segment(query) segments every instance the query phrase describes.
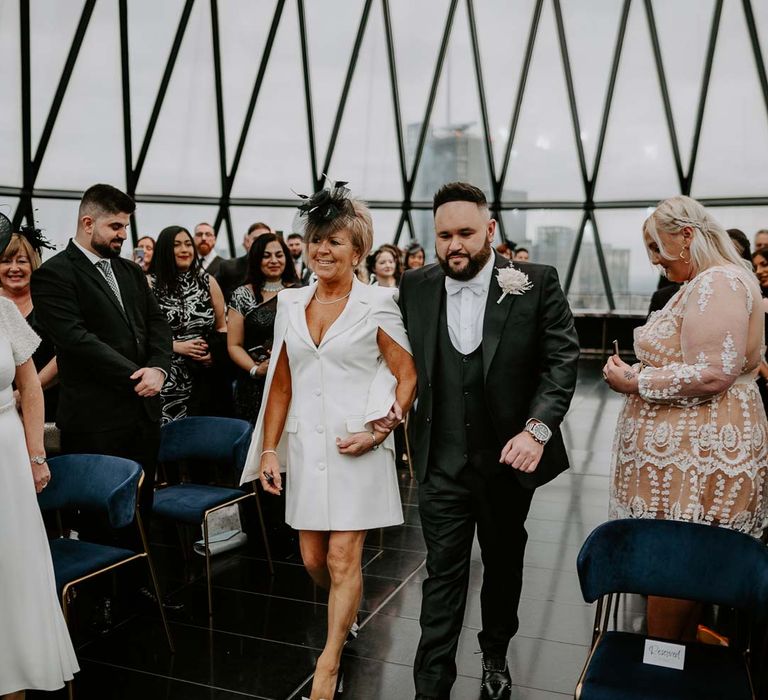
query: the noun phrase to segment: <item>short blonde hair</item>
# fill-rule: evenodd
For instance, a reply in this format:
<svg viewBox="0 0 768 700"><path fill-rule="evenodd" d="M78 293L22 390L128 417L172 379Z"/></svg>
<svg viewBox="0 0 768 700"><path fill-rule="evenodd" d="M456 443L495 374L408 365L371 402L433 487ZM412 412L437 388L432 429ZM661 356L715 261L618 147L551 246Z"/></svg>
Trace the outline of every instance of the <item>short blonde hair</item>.
<svg viewBox="0 0 768 700"><path fill-rule="evenodd" d="M373 246L373 223L369 208L362 200L354 199L349 199L346 211L329 220L319 221L308 220L305 229L304 242L308 245L313 237L317 236L321 242L340 230L348 230L352 245L360 255L361 260L365 259Z"/></svg>
<svg viewBox="0 0 768 700"><path fill-rule="evenodd" d="M29 260L32 271L34 271L40 267L41 261L39 254L34 249L28 239L24 236L14 232L8 245L0 257L0 260L6 261L10 260L20 254L25 255Z"/></svg>
<svg viewBox="0 0 768 700"><path fill-rule="evenodd" d="M690 258L696 273L718 265L731 264L743 267L751 272L751 265L742 258L724 227L712 216L699 201L683 195L679 195L661 201L655 210L643 223L643 232L648 234L658 247L660 256L667 260L674 260L675 256L667 252L659 234L677 235L686 227L690 227L693 232L690 248Z"/></svg>

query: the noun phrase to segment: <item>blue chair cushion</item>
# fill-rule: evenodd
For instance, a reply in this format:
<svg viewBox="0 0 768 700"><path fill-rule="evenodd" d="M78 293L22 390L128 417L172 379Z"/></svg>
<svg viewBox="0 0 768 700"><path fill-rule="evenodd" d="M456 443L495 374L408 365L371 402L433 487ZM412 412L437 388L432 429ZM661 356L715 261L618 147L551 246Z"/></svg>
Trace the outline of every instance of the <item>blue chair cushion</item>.
<svg viewBox="0 0 768 700"><path fill-rule="evenodd" d="M59 538L50 541L50 546L57 589L60 595L64 587L68 583L135 556L136 552L127 549L63 538Z"/></svg>
<svg viewBox="0 0 768 700"><path fill-rule="evenodd" d="M686 645L685 667L682 671L642 663L646 637L624 632L607 632L599 641L590 662L578 697L582 700L722 700L751 700L752 692L743 656L734 649L723 647L694 644Z"/></svg>
<svg viewBox="0 0 768 700"><path fill-rule="evenodd" d="M179 484L160 489L156 492L154 498L153 513L174 520L194 524L202 523L205 512L211 509L248 494L244 491L220 487L194 484Z"/></svg>

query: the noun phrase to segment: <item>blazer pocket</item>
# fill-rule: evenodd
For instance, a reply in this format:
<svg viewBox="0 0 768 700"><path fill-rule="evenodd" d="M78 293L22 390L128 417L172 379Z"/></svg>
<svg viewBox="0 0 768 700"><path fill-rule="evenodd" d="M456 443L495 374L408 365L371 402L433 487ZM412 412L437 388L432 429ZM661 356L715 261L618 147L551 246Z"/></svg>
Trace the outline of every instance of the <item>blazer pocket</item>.
<svg viewBox="0 0 768 700"><path fill-rule="evenodd" d="M298 419L294 416L288 416L285 423L284 432L289 433L298 433Z"/></svg>
<svg viewBox="0 0 768 700"><path fill-rule="evenodd" d="M345 424L348 433L352 433L367 432L368 430L365 424L365 416L362 415L358 416L351 416L347 417Z"/></svg>

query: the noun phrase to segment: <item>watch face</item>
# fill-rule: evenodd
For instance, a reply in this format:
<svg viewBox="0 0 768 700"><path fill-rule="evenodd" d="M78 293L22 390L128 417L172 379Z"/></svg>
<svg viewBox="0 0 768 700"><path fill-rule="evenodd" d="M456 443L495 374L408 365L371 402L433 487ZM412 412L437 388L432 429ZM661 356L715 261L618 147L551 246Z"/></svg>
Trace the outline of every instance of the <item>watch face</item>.
<svg viewBox="0 0 768 700"><path fill-rule="evenodd" d="M551 432L547 426L542 423L538 423L532 426L531 430L534 436L540 440L546 441L550 438Z"/></svg>

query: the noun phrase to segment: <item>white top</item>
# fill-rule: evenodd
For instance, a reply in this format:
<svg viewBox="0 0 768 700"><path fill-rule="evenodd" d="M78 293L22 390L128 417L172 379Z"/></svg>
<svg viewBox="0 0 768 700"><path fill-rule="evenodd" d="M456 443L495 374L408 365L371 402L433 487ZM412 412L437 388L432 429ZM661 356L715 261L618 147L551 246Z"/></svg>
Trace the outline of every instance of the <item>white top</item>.
<svg viewBox="0 0 768 700"><path fill-rule="evenodd" d="M471 353L481 344L486 301L494 267L494 259L491 255L484 267L470 280L462 281L446 276L445 282L446 294L446 313L449 336L454 347L465 356Z"/></svg>
<svg viewBox="0 0 768 700"><path fill-rule="evenodd" d="M285 346L290 366L292 386L292 398L278 450L278 458L286 467L286 522L296 529L327 531L332 530L364 530L398 524L403 522L394 457L394 439L390 433L379 448L357 457L339 454L335 438L370 430L370 422L387 415L395 399L396 380L380 354L377 339L379 328L410 353L410 346L398 307L390 290L367 286L354 279L352 290L344 310L328 330L318 346L312 341L306 321L306 308L316 290L316 285L279 292L272 354L276 360ZM275 365L270 362L261 409L254 432L241 483L258 479L263 441L264 417Z"/></svg>

